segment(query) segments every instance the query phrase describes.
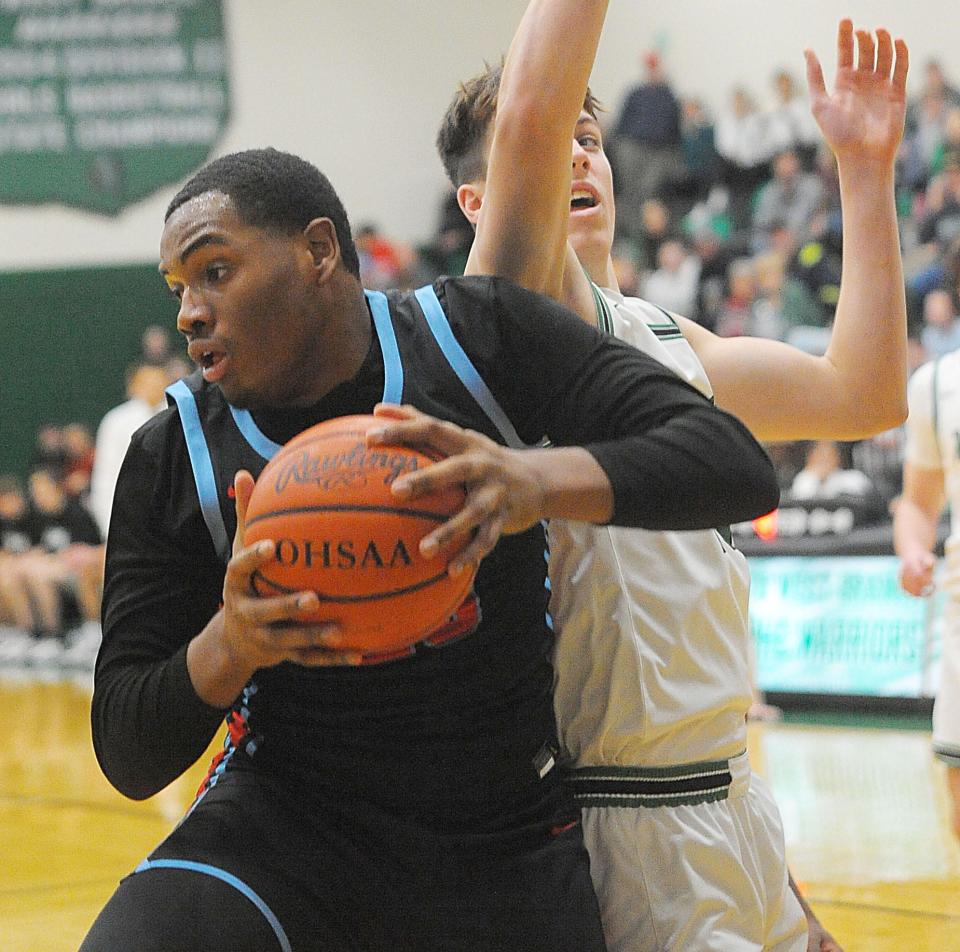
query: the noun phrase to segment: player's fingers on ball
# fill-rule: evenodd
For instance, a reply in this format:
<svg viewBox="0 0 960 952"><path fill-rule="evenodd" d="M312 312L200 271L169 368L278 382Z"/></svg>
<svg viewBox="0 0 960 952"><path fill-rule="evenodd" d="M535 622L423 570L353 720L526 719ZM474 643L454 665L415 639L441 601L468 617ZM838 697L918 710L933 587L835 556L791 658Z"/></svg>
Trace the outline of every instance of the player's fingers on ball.
<svg viewBox="0 0 960 952"><path fill-rule="evenodd" d="M262 540L252 545L239 548L228 563L225 578L225 585L244 590L250 590L250 576L259 568L270 561L275 557L275 544L270 540Z"/></svg>
<svg viewBox="0 0 960 952"><path fill-rule="evenodd" d="M394 496L401 499L414 499L440 492L448 487L455 486L461 487L470 481L469 476L472 469L466 456L456 456L440 460L416 471L404 473L394 481L391 491Z"/></svg>
<svg viewBox="0 0 960 952"><path fill-rule="evenodd" d="M253 594L249 595L242 604L238 603L238 608L254 623L261 625L273 625L278 626L295 624L303 624L303 616L309 609L304 609L305 599L303 593L266 597L259 597Z"/></svg>
<svg viewBox="0 0 960 952"><path fill-rule="evenodd" d="M411 419L418 415L419 411L415 408L409 405L404 405L388 403L378 403L374 408L373 415L384 420L406 420Z"/></svg>
<svg viewBox="0 0 960 952"><path fill-rule="evenodd" d="M496 514L487 520L479 526L469 542L464 548L451 558L449 567L452 575L457 575L466 569L478 566L481 561L493 550L503 533L504 521L502 515Z"/></svg>

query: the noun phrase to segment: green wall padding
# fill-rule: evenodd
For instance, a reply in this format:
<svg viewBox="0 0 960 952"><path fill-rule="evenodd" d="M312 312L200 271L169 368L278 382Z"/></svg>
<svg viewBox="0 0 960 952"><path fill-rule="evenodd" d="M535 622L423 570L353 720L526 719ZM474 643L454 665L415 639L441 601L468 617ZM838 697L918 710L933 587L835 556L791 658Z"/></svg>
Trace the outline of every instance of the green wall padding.
<svg viewBox="0 0 960 952"><path fill-rule="evenodd" d="M141 333L151 323L168 327L175 351L184 353L184 347L175 331L176 303L164 286L155 263L120 267L0 273L0 347L2 351L0 379L0 473L10 472L25 475L32 456L37 428L43 423L85 422L94 430L104 412L124 400L124 371L139 358Z"/></svg>

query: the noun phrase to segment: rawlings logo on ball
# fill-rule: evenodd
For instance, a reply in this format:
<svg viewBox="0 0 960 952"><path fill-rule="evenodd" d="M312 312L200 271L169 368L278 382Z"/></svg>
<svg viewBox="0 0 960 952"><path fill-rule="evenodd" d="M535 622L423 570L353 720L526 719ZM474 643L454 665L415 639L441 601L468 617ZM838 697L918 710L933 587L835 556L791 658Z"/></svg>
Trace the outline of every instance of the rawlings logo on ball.
<svg viewBox="0 0 960 952"><path fill-rule="evenodd" d="M386 452L376 449L367 448L363 442L358 442L347 451L332 453L316 453L306 449L277 468L274 477L274 491L279 494L285 490L291 481L300 485L315 484L329 490L340 486L363 485L367 476L371 474L383 474L383 484L389 486L403 473L416 471L418 467L418 456L410 453Z"/></svg>

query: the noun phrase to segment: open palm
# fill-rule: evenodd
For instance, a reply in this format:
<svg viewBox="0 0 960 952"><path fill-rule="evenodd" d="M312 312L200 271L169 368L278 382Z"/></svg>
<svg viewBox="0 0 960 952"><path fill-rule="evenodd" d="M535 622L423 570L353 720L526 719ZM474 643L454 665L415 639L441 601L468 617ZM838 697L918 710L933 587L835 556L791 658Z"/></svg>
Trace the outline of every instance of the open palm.
<svg viewBox="0 0 960 952"><path fill-rule="evenodd" d="M903 134L906 103L906 79L908 68L908 50L903 40L893 41L888 31L881 29L876 30L876 39L867 31L857 30L855 35L851 20L845 19L839 23L837 69L834 92L830 93L826 89L820 62L811 50L805 51L812 112L826 140L840 161L848 155L864 161L891 162L897 151ZM857 50L856 63L854 52L855 38Z"/></svg>

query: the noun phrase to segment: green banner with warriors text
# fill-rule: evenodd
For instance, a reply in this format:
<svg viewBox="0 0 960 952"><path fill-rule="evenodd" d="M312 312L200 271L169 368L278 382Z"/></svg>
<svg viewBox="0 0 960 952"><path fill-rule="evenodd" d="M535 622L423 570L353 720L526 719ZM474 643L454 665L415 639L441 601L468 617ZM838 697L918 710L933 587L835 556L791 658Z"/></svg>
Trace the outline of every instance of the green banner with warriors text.
<svg viewBox="0 0 960 952"><path fill-rule="evenodd" d="M221 0L0 0L0 203L26 205L59 203L110 215L191 173L207 159L223 132L229 116L228 62Z"/></svg>

